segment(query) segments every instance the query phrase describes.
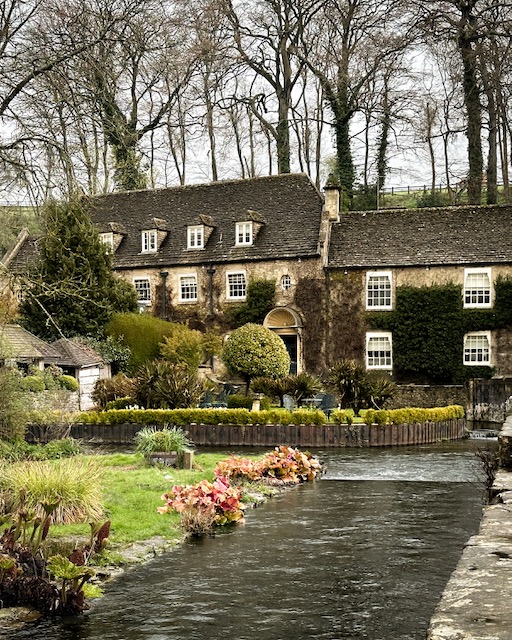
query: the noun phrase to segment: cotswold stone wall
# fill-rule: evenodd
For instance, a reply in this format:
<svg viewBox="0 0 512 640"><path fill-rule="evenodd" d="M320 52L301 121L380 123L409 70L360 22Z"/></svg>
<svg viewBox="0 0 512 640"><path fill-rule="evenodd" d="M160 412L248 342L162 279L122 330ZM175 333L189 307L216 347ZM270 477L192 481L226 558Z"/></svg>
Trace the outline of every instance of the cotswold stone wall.
<svg viewBox="0 0 512 640"><path fill-rule="evenodd" d="M468 420L496 422L503 423L506 417L507 412L507 408L510 404L509 399L512 395L512 377L484 380L486 379L477 379L469 381L469 399L466 413Z"/></svg>
<svg viewBox="0 0 512 640"><path fill-rule="evenodd" d="M407 385L398 385L396 393L392 401L386 408L419 407L429 408L453 405L460 405L466 408L467 400L467 391L463 385L418 385L411 384Z"/></svg>

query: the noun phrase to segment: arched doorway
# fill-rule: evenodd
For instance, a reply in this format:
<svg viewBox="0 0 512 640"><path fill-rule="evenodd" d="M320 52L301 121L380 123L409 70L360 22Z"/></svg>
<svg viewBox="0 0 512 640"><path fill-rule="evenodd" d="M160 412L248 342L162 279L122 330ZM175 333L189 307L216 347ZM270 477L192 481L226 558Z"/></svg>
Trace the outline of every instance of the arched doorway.
<svg viewBox="0 0 512 640"><path fill-rule="evenodd" d="M263 325L278 334L284 343L290 356L290 373L295 374L299 373L303 370L301 364L302 358L302 341L301 337L302 331L302 322L299 316L294 310L284 307L280 307L274 309L266 315Z"/></svg>

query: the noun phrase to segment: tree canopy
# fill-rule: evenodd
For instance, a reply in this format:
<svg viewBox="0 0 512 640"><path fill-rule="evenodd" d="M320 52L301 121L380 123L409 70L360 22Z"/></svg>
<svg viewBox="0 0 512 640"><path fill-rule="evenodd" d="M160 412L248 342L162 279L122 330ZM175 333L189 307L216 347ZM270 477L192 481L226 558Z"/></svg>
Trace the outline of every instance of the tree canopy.
<svg viewBox="0 0 512 640"><path fill-rule="evenodd" d="M20 308L23 323L25 327L43 339L91 335L102 336L104 329L114 312L133 311L137 308L136 295L132 286L116 277L111 270L111 257L106 247L101 243L96 229L89 218L87 200L75 198L68 201L48 203L44 211L45 230L41 242L41 260L36 268L22 284L23 298Z"/></svg>

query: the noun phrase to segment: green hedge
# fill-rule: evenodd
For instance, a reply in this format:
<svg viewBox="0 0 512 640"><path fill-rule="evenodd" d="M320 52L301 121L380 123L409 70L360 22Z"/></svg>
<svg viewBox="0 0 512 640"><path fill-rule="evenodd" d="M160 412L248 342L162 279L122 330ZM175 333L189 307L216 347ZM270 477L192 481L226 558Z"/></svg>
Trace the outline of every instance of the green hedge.
<svg viewBox="0 0 512 640"><path fill-rule="evenodd" d="M404 424L430 422L441 422L464 417L464 410L462 406L458 405L450 405L450 406L434 408L416 408L412 407L390 410L377 410L371 409L361 411L359 415L363 419L366 424ZM350 410L335 410L331 415L331 420L337 424L352 424L354 419L354 411Z"/></svg>
<svg viewBox="0 0 512 640"><path fill-rule="evenodd" d="M77 415L74 422L90 424L120 424L131 423L145 425L170 425L183 426L194 423L211 425L226 424L248 425L253 424L310 424L321 425L327 422L326 416L322 410L298 409L291 412L284 409L276 409L257 411L242 409L176 409L172 410L156 409L152 410L136 409L111 410L100 412L84 412ZM360 413L366 424L376 423L381 424L400 424L430 422L441 422L464 417L464 410L459 404L445 407L433 408L409 408L390 410L367 410ZM352 410L336 410L331 415L332 422L339 424L352 424L354 415Z"/></svg>
<svg viewBox="0 0 512 640"><path fill-rule="evenodd" d="M282 409L255 411L250 411L246 409L178 409L170 410L156 409L152 410L136 409L125 409L123 410L110 410L102 412L84 412L77 415L75 422L91 424L115 424L132 423L144 425L161 425L168 424L181 426L194 423L201 424L237 424L241 425L250 424L323 424L327 421L326 415L320 410L299 409L292 412Z"/></svg>

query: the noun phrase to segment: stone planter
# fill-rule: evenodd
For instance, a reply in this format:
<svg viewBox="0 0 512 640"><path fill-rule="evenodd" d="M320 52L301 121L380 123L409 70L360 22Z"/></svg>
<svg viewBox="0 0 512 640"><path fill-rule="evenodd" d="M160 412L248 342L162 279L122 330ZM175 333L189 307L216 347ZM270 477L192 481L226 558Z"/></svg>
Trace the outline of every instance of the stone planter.
<svg viewBox="0 0 512 640"><path fill-rule="evenodd" d="M152 452L148 457L149 462L152 466L158 464L171 467L176 467L178 462L178 454L175 450L171 452Z"/></svg>

